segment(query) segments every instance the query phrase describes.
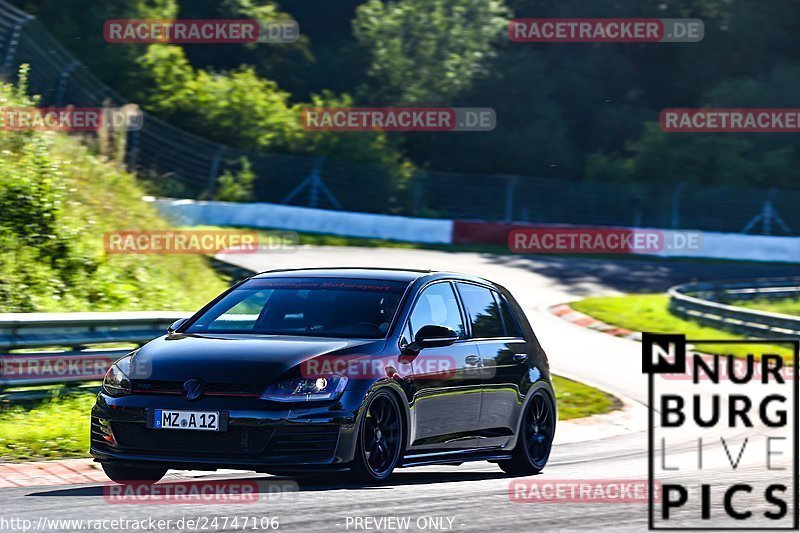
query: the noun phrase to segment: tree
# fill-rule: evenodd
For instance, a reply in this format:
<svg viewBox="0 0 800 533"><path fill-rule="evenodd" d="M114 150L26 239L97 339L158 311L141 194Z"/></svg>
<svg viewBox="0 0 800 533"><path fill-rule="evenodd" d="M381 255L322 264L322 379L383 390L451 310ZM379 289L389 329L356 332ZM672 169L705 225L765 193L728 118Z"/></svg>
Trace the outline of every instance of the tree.
<svg viewBox="0 0 800 533"><path fill-rule="evenodd" d="M502 0L370 0L358 8L354 26L355 34L362 46L370 51L372 59L368 72L376 85L370 96L383 102L396 103L423 103L448 102L471 85L474 79L486 73L488 61L493 55L492 43L504 39L509 13Z"/></svg>

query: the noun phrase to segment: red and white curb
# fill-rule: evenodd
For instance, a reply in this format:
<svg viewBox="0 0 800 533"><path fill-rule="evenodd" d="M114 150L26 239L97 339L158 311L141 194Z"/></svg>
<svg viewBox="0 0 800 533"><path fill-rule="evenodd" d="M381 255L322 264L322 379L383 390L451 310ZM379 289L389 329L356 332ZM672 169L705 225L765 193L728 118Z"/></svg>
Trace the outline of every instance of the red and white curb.
<svg viewBox="0 0 800 533"><path fill-rule="evenodd" d="M642 341L641 333L605 323L595 318L575 310L567 304L561 304L548 308L551 313L576 325L605 333L614 336L637 341Z"/></svg>
<svg viewBox="0 0 800 533"><path fill-rule="evenodd" d="M89 458L42 461L21 463L0 463L0 489L12 488L75 485L82 484L112 484L100 465ZM182 481L202 478L237 475L241 476L244 471L227 470L206 471L171 470L165 477L163 481ZM253 473L248 474L251 478Z"/></svg>
<svg viewBox="0 0 800 533"><path fill-rule="evenodd" d="M10 488L40 486L63 485L104 482L109 481L98 464L93 463L91 459L68 459L64 460L45 461L22 463L0 463L0 488Z"/></svg>
<svg viewBox="0 0 800 533"><path fill-rule="evenodd" d="M611 412L568 421L560 422L561 439L557 434L556 443L561 444L587 441L618 436L646 431L648 411L645 405L632 399L576 376L562 375L564 377L578 381L599 389L617 398L622 404L622 408ZM617 337L641 342L641 333L605 323L595 318L575 310L567 304L560 304L547 308L551 313L578 326L590 329Z"/></svg>

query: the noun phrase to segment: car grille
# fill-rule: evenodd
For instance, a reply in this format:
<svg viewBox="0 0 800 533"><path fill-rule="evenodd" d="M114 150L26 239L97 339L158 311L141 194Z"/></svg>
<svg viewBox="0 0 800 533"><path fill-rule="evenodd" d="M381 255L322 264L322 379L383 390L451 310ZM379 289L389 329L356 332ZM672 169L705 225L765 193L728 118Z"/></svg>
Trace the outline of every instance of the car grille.
<svg viewBox="0 0 800 533"><path fill-rule="evenodd" d="M112 422L111 427L119 450L138 451L149 454L170 453L188 453L219 456L278 457L300 460L325 459L333 456L338 442L339 428L333 425L317 426L229 427L228 431L214 432L148 429L143 423ZM92 432L93 442L107 447L98 427L93 423Z"/></svg>
<svg viewBox="0 0 800 533"><path fill-rule="evenodd" d="M206 383L204 395L210 396L253 397L259 397L265 388L265 385L251 384L227 383ZM158 394L183 395L183 382L177 381L139 380L133 380L132 387L135 393L146 394Z"/></svg>
<svg viewBox="0 0 800 533"><path fill-rule="evenodd" d="M270 444L270 453L274 455L300 455L312 457L327 457L332 456L338 442L339 430L338 426L299 426L297 427L281 427L277 428Z"/></svg>
<svg viewBox="0 0 800 533"><path fill-rule="evenodd" d="M171 430L160 430L150 429L139 423L112 423L112 431L117 442L121 447L134 450L172 452L202 452L225 454L260 453L264 451L272 431L268 428L252 428L232 427L227 431L214 432Z"/></svg>

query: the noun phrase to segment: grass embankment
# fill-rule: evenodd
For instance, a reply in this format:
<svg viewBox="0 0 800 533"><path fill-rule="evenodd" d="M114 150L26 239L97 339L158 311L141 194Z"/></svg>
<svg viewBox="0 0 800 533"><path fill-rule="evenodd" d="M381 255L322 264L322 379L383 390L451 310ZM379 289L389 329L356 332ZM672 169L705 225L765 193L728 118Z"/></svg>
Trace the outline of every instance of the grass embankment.
<svg viewBox="0 0 800 533"><path fill-rule="evenodd" d="M688 339L741 340L747 337L702 325L694 321L686 320L669 312L669 297L665 294L637 294L622 296L589 298L570 304L572 308L606 323L634 331L660 333L683 333ZM748 353L760 354L766 351L779 354L791 359L792 351L787 346L767 345L725 344L718 345L708 344L697 345L701 351L711 353L732 354L738 357L745 357Z"/></svg>
<svg viewBox="0 0 800 533"><path fill-rule="evenodd" d="M104 232L119 230L167 230L171 225L150 205L141 201L144 192L136 182L135 176L125 171L113 154L120 152L102 142L88 141L53 132L0 130L0 256L0 312L148 310L189 310L197 308L226 288L226 284L211 268L206 258L197 256L139 255L114 255L105 253L103 240ZM6 84L0 84L0 106L18 107L34 105L22 92ZM109 157L97 155L100 150L109 153ZM89 150L87 143L98 148Z"/></svg>
<svg viewBox="0 0 800 533"><path fill-rule="evenodd" d="M94 402L95 394L81 393L70 396L59 397L27 406L14 406L0 412L0 461L18 462L40 460L88 457L91 406ZM618 407L616 398L601 391L578 382L555 376L553 382L557 395L560 421L608 412Z"/></svg>
<svg viewBox="0 0 800 533"><path fill-rule="evenodd" d="M778 313L796 316L800 316L800 299L791 299L769 300L761 299L763 300L742 301L736 302L735 305L742 307L760 310L769 312Z"/></svg>

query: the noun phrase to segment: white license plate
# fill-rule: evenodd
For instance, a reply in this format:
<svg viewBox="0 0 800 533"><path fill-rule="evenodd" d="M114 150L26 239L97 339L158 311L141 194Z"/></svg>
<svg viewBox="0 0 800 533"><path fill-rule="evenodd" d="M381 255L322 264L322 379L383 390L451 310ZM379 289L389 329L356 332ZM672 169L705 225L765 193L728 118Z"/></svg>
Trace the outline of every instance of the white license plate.
<svg viewBox="0 0 800 533"><path fill-rule="evenodd" d="M172 429L187 430L216 431L220 431L220 417L219 412L199 411L189 411L155 410L154 414L153 425L154 429Z"/></svg>

